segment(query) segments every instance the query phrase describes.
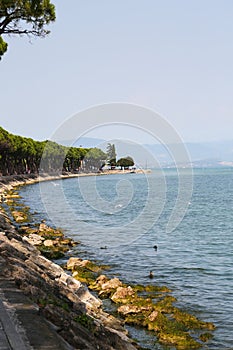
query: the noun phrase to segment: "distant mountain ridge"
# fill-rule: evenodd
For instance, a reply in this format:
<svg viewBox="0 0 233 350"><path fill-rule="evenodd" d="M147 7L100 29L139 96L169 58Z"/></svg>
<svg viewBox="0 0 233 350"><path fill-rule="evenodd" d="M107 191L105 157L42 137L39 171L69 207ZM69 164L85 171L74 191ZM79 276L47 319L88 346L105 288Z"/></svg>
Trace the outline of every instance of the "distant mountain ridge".
<svg viewBox="0 0 233 350"><path fill-rule="evenodd" d="M184 144L189 154L191 162L195 165L206 165L210 166L225 165L231 165L231 161L233 164L233 140L231 141L212 142L200 143L186 143ZM148 150L162 162L162 164L167 164L172 162L172 159L166 149L166 147L161 144L151 145L147 144L146 146Z"/></svg>
<svg viewBox="0 0 233 350"><path fill-rule="evenodd" d="M233 165L233 140L227 140L225 141L201 142L200 143L190 142L184 143L184 147L185 146L190 156L191 163L197 166L200 165L212 166ZM123 140L121 141L116 141L116 145L119 156L125 156L130 153L134 158L138 164L142 165L146 162L144 153L138 151L139 147L135 143L131 143ZM156 158L157 161L163 166L170 165L173 161L167 150L165 145L159 144L144 144L139 146L148 150L152 157ZM107 144L108 140L94 138L82 137L75 142L75 146L80 147L100 147ZM148 166L150 166L150 161L148 158ZM110 140L111 144L114 141ZM135 147L135 152L133 151Z"/></svg>

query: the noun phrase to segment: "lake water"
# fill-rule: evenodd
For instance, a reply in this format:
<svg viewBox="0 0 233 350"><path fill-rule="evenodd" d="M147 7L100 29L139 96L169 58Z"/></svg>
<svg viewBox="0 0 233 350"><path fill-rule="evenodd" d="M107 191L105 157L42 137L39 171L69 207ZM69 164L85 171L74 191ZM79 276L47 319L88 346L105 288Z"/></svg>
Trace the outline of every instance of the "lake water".
<svg viewBox="0 0 233 350"><path fill-rule="evenodd" d="M170 287L180 306L204 320L213 322L216 326L213 339L202 349L233 349L233 180L233 169L200 169L194 171L194 182L193 193L183 220L172 233L166 233L166 225L176 201L178 186L177 173L172 170L164 170L164 176L155 171L148 175L133 174L75 178L41 183L23 187L21 191L24 201L32 210L38 212L34 216L35 222L46 217L49 223L63 228L66 234L82 242L73 250L72 255L78 254L85 258L98 259L102 262L112 265L111 275L119 275L124 281L139 283L151 283L147 277L150 270L154 273L153 283ZM160 344L154 344L146 332L141 332L140 336L144 341L144 345L154 349L164 349ZM149 182L157 184L148 190ZM149 192L153 193L148 206ZM132 330L133 336L136 337L138 331ZM157 252L152 248L155 244L158 248Z"/></svg>

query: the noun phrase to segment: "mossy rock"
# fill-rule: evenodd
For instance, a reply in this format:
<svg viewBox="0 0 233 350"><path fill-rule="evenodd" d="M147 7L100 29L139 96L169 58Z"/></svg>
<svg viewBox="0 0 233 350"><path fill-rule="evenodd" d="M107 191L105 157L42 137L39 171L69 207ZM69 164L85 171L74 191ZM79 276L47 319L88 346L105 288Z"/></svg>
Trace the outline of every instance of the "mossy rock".
<svg viewBox="0 0 233 350"><path fill-rule="evenodd" d="M187 327L191 329L203 329L214 330L215 328L216 327L212 324L214 323L206 322L202 321L197 318L193 315L191 315L178 309L179 308L174 308L173 312L173 316L177 321L181 322Z"/></svg>
<svg viewBox="0 0 233 350"><path fill-rule="evenodd" d="M153 311L151 310L155 309L154 305L151 299L149 298L145 298L147 299L140 297L138 297L133 300L132 298L132 303L137 306L140 307L144 307L148 310L149 310Z"/></svg>
<svg viewBox="0 0 233 350"><path fill-rule="evenodd" d="M38 248L42 254L43 255L47 258L53 260L59 259L64 257L64 251L62 251L56 248L48 248L44 246L38 246Z"/></svg>
<svg viewBox="0 0 233 350"><path fill-rule="evenodd" d="M85 265L85 267L88 271L89 270L93 272L100 273L102 271L102 267L97 265L97 264L94 263L90 261Z"/></svg>
<svg viewBox="0 0 233 350"><path fill-rule="evenodd" d="M161 286L147 285L146 286L142 285L133 285L132 288L137 292L144 296L150 295L149 296L154 299L161 298L164 296L164 293L168 293L172 291L171 290L165 286Z"/></svg>
<svg viewBox="0 0 233 350"><path fill-rule="evenodd" d="M169 333L162 331L158 334L159 341L164 344L173 345L178 349L189 350L193 349L197 349L201 347L202 345L191 337L188 333L181 332L179 333L177 332L176 334L172 333Z"/></svg>
<svg viewBox="0 0 233 350"><path fill-rule="evenodd" d="M42 236L46 239L53 239L57 238L64 239L64 236L62 232L56 232L56 231L52 229L48 231L39 231L39 234Z"/></svg>
<svg viewBox="0 0 233 350"><path fill-rule="evenodd" d="M21 226L18 230L19 233L25 235L25 236L31 234L37 234L37 230L34 228L27 226Z"/></svg>
<svg viewBox="0 0 233 350"><path fill-rule="evenodd" d="M96 280L96 274L91 271L81 267L78 270L77 268L73 274L73 277L83 283L86 283L88 286Z"/></svg>
<svg viewBox="0 0 233 350"><path fill-rule="evenodd" d="M206 342L210 340L211 338L212 340L213 335L209 333L206 332L206 333L201 334L199 337L199 338L202 342Z"/></svg>
<svg viewBox="0 0 233 350"><path fill-rule="evenodd" d="M163 312L158 312L158 316L156 317L155 321L151 322L148 320L147 321L147 325L149 330L161 331L161 330L165 331L170 334L171 333L183 332L187 331L187 328L180 322L178 322L170 318L169 317L169 316L162 313Z"/></svg>
<svg viewBox="0 0 233 350"><path fill-rule="evenodd" d="M28 221L28 217L26 213L23 211L12 210L12 215L14 219L17 223L23 223Z"/></svg>
<svg viewBox="0 0 233 350"><path fill-rule="evenodd" d="M137 326L145 326L145 316L142 314L128 314L125 318L125 323L130 324Z"/></svg>
<svg viewBox="0 0 233 350"><path fill-rule="evenodd" d="M201 321L194 316L187 313L183 312L172 304L177 301L175 297L167 294L170 290L168 288L164 287L150 285L146 286L140 285L131 285L134 292L134 294L122 300L115 297L113 301L119 305L118 311L124 319L125 323L148 328L148 330L156 332L156 336L161 343L172 346L178 349L197 349L202 346L200 342L196 340L199 335L194 332L193 334L189 333L194 330L206 328L212 330L214 329L214 325L210 323ZM98 281L92 281L90 288L99 291L101 297L111 297L116 290L102 290L102 284L98 285ZM208 335L202 335L199 339L204 341L207 340ZM126 283L121 286L127 288Z"/></svg>
<svg viewBox="0 0 233 350"><path fill-rule="evenodd" d="M172 296L168 295L166 295L166 296L156 303L155 302L156 309L166 313L172 313L174 309L173 302L177 301L176 300L176 298Z"/></svg>
<svg viewBox="0 0 233 350"><path fill-rule="evenodd" d="M167 287L165 286L156 286L152 285L148 285L145 287L145 291L148 292L159 292L168 293L172 291Z"/></svg>

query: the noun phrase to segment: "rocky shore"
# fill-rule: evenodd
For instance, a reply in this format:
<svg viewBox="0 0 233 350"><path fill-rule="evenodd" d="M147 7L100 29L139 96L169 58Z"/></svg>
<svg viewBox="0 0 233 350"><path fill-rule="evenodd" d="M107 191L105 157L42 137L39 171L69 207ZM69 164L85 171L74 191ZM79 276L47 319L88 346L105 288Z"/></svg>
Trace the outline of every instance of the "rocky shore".
<svg viewBox="0 0 233 350"><path fill-rule="evenodd" d="M55 350L64 348L87 350L99 349L104 350L135 350L136 348L128 337L125 329L120 321L102 310L102 301L89 292L87 287L67 273L62 268L45 257L41 255L40 251L17 232L6 213L1 207L0 216L0 296L7 313L14 314L14 322L21 323L21 327L24 331L25 348L36 349L49 349L34 342L47 335L40 334L42 324L47 324L47 319L50 323L52 330L60 336L48 347ZM19 303L12 303L9 311L6 305L10 305L9 294L9 289L17 291L28 298L25 305L21 297L20 309L25 311L31 308L33 315L32 320L39 316L38 330L33 328L33 322L28 326L28 318L18 316ZM8 190L15 186L38 181L38 177L32 176L18 176L7 178L1 178L1 192ZM37 337L33 337L34 343L30 334L38 332ZM46 341L50 342L51 338Z"/></svg>
<svg viewBox="0 0 233 350"><path fill-rule="evenodd" d="M53 335L47 337L51 339L56 335L60 337L55 343L60 344L60 348L52 345L49 349L65 349L69 347L82 350L96 349L107 350L130 350L141 348L127 336L127 332L124 327L125 323L145 328L153 332L160 343L171 349L195 349L202 348L211 337L215 327L212 323L203 321L175 306L176 300L166 286L150 285L127 285L117 278L110 278L103 273L107 267L96 264L89 260L83 260L78 257L72 257L68 260L64 269L50 260L59 258L65 255L68 250L78 242L64 236L61 230L47 226L45 222L38 223L33 225L30 222L30 210L21 203L18 194L14 189L16 186L41 181L59 179L68 176L48 177L39 178L33 175L0 178L0 193L4 202L0 212L0 296L6 297L1 281L6 281L6 285L11 281L30 301L34 314L50 322L53 326ZM101 299L109 299L114 306L113 308L120 318L116 318L103 311ZM48 349L38 346L39 337L31 349ZM5 205L12 219L12 223L4 210ZM30 328L26 342L30 344ZM32 331L37 334L36 326ZM25 317L22 324L26 324Z"/></svg>

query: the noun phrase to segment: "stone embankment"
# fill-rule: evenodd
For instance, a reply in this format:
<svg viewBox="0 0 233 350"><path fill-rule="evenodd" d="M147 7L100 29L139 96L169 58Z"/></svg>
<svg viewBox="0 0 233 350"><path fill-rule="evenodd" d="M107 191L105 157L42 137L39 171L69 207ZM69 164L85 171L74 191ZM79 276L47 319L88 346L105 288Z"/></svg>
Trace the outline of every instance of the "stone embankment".
<svg viewBox="0 0 233 350"><path fill-rule="evenodd" d="M52 349L57 350L62 349L99 350L135 350L136 348L128 337L125 329L120 321L102 310L102 301L89 292L86 286L65 272L62 268L45 257L41 255L40 251L26 240L18 233L5 212L1 208L0 215L0 312L0 342L9 344L3 348L20 350L29 349ZM14 178L14 184L21 184L29 181L33 182L37 179L26 180L22 178ZM9 188L9 180L4 179L4 189ZM2 316L7 314L7 318Z"/></svg>

